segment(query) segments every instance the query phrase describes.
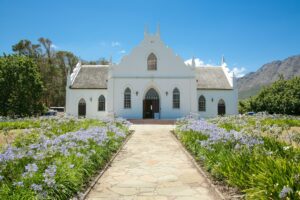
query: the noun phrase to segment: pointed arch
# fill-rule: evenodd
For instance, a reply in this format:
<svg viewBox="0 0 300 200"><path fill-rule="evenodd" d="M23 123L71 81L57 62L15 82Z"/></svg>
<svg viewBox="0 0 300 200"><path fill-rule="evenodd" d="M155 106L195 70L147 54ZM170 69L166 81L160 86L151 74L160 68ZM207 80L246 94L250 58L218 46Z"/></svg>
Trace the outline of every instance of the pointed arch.
<svg viewBox="0 0 300 200"><path fill-rule="evenodd" d="M98 111L105 111L105 99L104 95L100 95L98 99Z"/></svg>
<svg viewBox="0 0 300 200"><path fill-rule="evenodd" d="M154 53L150 53L147 59L147 69L150 70L157 70L157 58L155 54Z"/></svg>
<svg viewBox="0 0 300 200"><path fill-rule="evenodd" d="M226 108L225 101L222 99L221 98L218 102L218 115L225 115L226 113Z"/></svg>
<svg viewBox="0 0 300 200"><path fill-rule="evenodd" d="M198 111L204 111L205 113L206 109L206 100L204 96L202 95L201 95L198 100Z"/></svg>
<svg viewBox="0 0 300 200"><path fill-rule="evenodd" d="M131 92L130 88L127 87L124 92L124 108L127 109L131 108Z"/></svg>
<svg viewBox="0 0 300 200"><path fill-rule="evenodd" d="M154 88L152 88L148 90L145 96L145 99L152 100L160 99L159 98L159 96L157 92Z"/></svg>
<svg viewBox="0 0 300 200"><path fill-rule="evenodd" d="M178 88L174 88L173 93L173 108L180 108L180 92Z"/></svg>
<svg viewBox="0 0 300 200"><path fill-rule="evenodd" d="M86 102L84 98L81 98L78 103L78 116L81 117L85 117L86 115Z"/></svg>

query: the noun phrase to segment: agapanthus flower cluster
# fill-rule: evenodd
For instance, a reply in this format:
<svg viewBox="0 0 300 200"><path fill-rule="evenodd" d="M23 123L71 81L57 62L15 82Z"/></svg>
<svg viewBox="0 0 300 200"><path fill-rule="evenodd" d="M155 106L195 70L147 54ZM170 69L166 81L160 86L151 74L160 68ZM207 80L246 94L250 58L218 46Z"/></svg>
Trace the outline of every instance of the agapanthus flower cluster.
<svg viewBox="0 0 300 200"><path fill-rule="evenodd" d="M56 165L52 165L48 166L48 167L43 174L44 180L44 181L47 185L47 186L51 187L55 185L56 181L55 183L55 176L57 168Z"/></svg>
<svg viewBox="0 0 300 200"><path fill-rule="evenodd" d="M28 176L32 177L34 173L38 171L38 167L34 162L33 164L29 164L25 166L25 173L24 171L23 176Z"/></svg>
<svg viewBox="0 0 300 200"><path fill-rule="evenodd" d="M37 192L39 192L43 190L43 189L42 185L36 184L32 184L31 187L31 189Z"/></svg>
<svg viewBox="0 0 300 200"><path fill-rule="evenodd" d="M20 135L21 139L17 138L12 144L7 144L0 152L0 185L4 184L16 191L31 190L30 193L34 195L39 199L44 199L49 198L48 191L61 190L58 184L62 179L62 175L66 169L73 173L77 171L82 165L77 165L77 161L72 162L74 158L85 166L93 165L95 158L99 156L106 158L105 155L97 155L98 150L102 147L110 146L110 141L120 137L125 137L130 124L124 119L108 119L104 122L83 119L48 117L47 118L29 119L29 122L23 123L22 118L21 123L15 123L14 118L12 124L16 126L20 126L29 130ZM83 121L84 125L96 124L100 127L91 127L87 129L81 129L77 131L69 132L65 133L65 128L76 129ZM31 120L35 120L35 124L31 127ZM75 124L78 120L80 124ZM6 121L9 119L0 119ZM1 192L0 196L5 193ZM67 160L66 164L63 160ZM14 169L9 169L11 167Z"/></svg>
<svg viewBox="0 0 300 200"><path fill-rule="evenodd" d="M200 145L208 148L213 144L221 142L225 143L228 142L235 142L236 144L236 149L238 149L242 146L239 145L244 145L248 147L249 148L253 147L255 145L261 144L264 142L260 139L237 131L232 130L230 131L226 131L225 129L221 128L214 124L209 123L206 121L201 119L199 120L193 119L192 117L188 117L184 119L180 119L184 122L181 126L179 126L180 131L194 131L208 136L207 140L201 141L199 141Z"/></svg>
<svg viewBox="0 0 300 200"><path fill-rule="evenodd" d="M94 142L98 145L102 145L108 139L107 132L115 132L118 137L125 137L125 132L113 125L109 125L108 127L96 127L90 128L86 130L80 130L75 132L71 132L54 137L50 138L45 136L41 134L39 143L35 143L30 145L26 147L15 147L9 146L4 152L0 154L0 163L5 163L7 162L24 158L32 158L36 160L43 160L45 157L53 155L57 153L67 156L69 155L71 151L78 151L85 148L90 142Z"/></svg>
<svg viewBox="0 0 300 200"><path fill-rule="evenodd" d="M282 199L287 197L287 195L293 191L290 187L284 186L279 195L280 196L278 197Z"/></svg>

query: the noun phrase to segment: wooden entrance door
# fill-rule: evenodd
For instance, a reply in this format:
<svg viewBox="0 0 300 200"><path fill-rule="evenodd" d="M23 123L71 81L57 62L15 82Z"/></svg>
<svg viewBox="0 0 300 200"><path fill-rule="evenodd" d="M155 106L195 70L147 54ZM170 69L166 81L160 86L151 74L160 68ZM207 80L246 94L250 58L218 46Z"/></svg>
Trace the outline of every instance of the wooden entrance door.
<svg viewBox="0 0 300 200"><path fill-rule="evenodd" d="M150 89L149 89L145 96L145 98L143 102L143 117L146 118L152 118L152 120L155 116L155 113L159 113L160 112L159 105L159 97L157 92L152 88Z"/></svg>
<svg viewBox="0 0 300 200"><path fill-rule="evenodd" d="M218 115L225 115L226 114L226 110L225 103L223 99L220 99L218 103Z"/></svg>
<svg viewBox="0 0 300 200"><path fill-rule="evenodd" d="M84 99L82 99L79 101L78 108L78 116L81 117L85 117L86 115L86 103Z"/></svg>
<svg viewBox="0 0 300 200"><path fill-rule="evenodd" d="M145 99L143 105L144 103L144 118L149 118L153 119L154 117L154 113L159 113L159 100L157 99L158 100Z"/></svg>

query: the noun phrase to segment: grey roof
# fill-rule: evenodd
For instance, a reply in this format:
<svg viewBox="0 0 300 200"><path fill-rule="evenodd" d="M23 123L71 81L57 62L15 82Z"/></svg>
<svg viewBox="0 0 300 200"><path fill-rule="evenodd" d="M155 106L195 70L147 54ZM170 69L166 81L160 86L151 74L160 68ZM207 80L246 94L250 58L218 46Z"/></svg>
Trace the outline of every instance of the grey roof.
<svg viewBox="0 0 300 200"><path fill-rule="evenodd" d="M73 89L107 89L108 71L110 67L103 65L82 65L71 87ZM232 89L232 88L222 68L220 67L196 67L195 73L196 71L197 89L219 89L221 90Z"/></svg>
<svg viewBox="0 0 300 200"><path fill-rule="evenodd" d="M108 70L109 68L108 66L100 65L82 65L72 85L71 86L72 89L107 89Z"/></svg>
<svg viewBox="0 0 300 200"><path fill-rule="evenodd" d="M196 67L196 72L197 88L200 89L221 89L225 90L228 89L232 89L232 88L222 68L220 67Z"/></svg>

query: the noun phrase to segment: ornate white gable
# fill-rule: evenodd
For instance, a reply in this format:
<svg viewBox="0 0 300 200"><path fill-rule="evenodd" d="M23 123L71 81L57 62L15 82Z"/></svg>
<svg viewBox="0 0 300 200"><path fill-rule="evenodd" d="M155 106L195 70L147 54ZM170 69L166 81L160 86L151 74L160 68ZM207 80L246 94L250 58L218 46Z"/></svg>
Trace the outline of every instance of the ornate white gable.
<svg viewBox="0 0 300 200"><path fill-rule="evenodd" d="M159 77L164 78L183 77L187 77L191 78L195 76L194 68L185 64L183 59L176 55L174 53L171 48L167 47L160 38L159 33L155 34L151 34L145 33L144 40L136 47L132 51L129 55L123 57L120 63L113 66L111 74L113 78L132 77L152 77L157 78ZM153 52L157 58L157 70L148 70L147 65L147 57Z"/></svg>

